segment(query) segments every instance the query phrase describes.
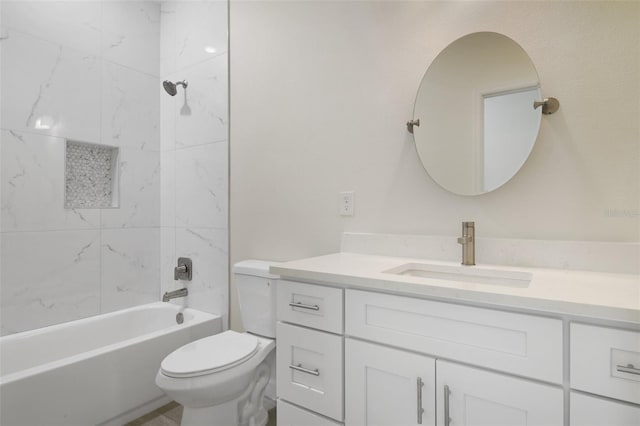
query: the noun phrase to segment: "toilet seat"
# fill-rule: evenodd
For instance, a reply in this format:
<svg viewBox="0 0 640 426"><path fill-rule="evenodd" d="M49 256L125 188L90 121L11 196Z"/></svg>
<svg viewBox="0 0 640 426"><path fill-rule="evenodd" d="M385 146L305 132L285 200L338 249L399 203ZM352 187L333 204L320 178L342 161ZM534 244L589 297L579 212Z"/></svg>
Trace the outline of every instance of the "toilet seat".
<svg viewBox="0 0 640 426"><path fill-rule="evenodd" d="M218 334L194 341L176 350L167 356L161 363L161 373L169 377L186 378L207 375L228 369L245 362L256 354L258 347L258 340L255 336L245 333L239 333L230 330Z"/></svg>

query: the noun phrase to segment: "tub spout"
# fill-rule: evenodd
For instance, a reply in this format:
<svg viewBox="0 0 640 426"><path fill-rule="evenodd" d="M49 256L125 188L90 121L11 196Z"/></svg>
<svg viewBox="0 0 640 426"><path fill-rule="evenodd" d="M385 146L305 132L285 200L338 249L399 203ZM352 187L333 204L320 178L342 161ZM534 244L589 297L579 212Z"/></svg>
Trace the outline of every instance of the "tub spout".
<svg viewBox="0 0 640 426"><path fill-rule="evenodd" d="M169 292L165 292L162 298L162 302L167 302L173 299L182 297L186 297L188 294L188 289L184 288Z"/></svg>

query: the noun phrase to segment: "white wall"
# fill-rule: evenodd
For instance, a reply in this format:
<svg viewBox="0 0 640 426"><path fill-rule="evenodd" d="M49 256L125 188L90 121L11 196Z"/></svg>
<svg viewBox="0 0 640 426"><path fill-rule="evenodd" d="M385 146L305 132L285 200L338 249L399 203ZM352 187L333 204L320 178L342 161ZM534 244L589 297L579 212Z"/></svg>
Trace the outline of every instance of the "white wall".
<svg viewBox="0 0 640 426"><path fill-rule="evenodd" d="M9 37L2 41L2 105L1 138L2 188L0 220L2 243L0 289L2 334L25 330L80 318L157 300L159 291L160 190L159 99L158 79L159 57L159 4L152 2L113 2L3 1L2 33ZM64 209L64 182L65 142L68 139L120 147L120 207L116 209ZM50 129L37 129L35 123L40 116L54 117L55 125Z"/></svg>
<svg viewBox="0 0 640 426"><path fill-rule="evenodd" d="M640 5L636 2L231 2L231 261L249 258L288 260L338 251L341 231L352 231L449 235L458 235L461 220L476 220L477 236L569 240L638 241L640 237L638 216L640 187L639 100ZM478 31L496 31L511 37L525 49L537 67L544 94L560 99L561 111L543 119L538 140L527 163L511 181L492 193L475 197L455 196L443 190L429 178L418 161L412 139L403 124L411 117L416 90L427 66L444 47L462 35ZM355 217L338 217L338 191L355 190ZM241 327L233 304L232 327Z"/></svg>
<svg viewBox="0 0 640 426"><path fill-rule="evenodd" d="M189 83L186 92L179 86L177 96L172 97L163 92L161 96L161 227L161 282L162 292L187 286L190 296L173 302L223 316L226 325L228 308L228 150L227 5L225 1L171 1L161 3L161 25L160 66L162 80L179 81L185 80ZM173 281L173 271L178 257L190 257L193 261L193 281Z"/></svg>

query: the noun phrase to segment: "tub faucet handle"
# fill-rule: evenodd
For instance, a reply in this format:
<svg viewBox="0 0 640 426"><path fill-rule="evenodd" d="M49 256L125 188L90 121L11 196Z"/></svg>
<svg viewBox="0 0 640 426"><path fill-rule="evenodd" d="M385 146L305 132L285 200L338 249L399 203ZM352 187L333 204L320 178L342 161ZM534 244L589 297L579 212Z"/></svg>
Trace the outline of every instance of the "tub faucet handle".
<svg viewBox="0 0 640 426"><path fill-rule="evenodd" d="M174 269L174 280L183 280L192 281L192 261L190 258L180 257L177 262L177 265Z"/></svg>

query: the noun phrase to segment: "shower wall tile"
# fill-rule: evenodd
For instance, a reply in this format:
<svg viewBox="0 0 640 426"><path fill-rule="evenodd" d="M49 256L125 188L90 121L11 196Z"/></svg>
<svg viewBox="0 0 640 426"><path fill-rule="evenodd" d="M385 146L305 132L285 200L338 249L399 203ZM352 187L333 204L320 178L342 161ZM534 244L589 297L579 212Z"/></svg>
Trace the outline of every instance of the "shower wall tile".
<svg viewBox="0 0 640 426"><path fill-rule="evenodd" d="M106 310L158 300L160 285L160 117L159 46L160 2L83 1L3 1L1 22L10 38L2 41L1 57L0 138L0 228L2 240L0 286L2 334L10 333L98 314L102 296ZM120 147L119 208L99 209L64 209L64 191L65 139Z"/></svg>
<svg viewBox="0 0 640 426"><path fill-rule="evenodd" d="M199 228L177 228L176 233L176 256L190 257L193 261L193 278L191 282L185 282L189 292L187 303L190 307L222 315L224 322L226 318L228 297L228 230L222 230Z"/></svg>
<svg viewBox="0 0 640 426"><path fill-rule="evenodd" d="M160 75L163 76L172 73L176 70L177 53L176 18L176 1L166 1L161 3L160 8Z"/></svg>
<svg viewBox="0 0 640 426"><path fill-rule="evenodd" d="M3 1L2 18L3 27L18 30L65 46L84 51L93 55L99 55L101 47L101 2L93 1L31 1Z"/></svg>
<svg viewBox="0 0 640 426"><path fill-rule="evenodd" d="M175 152L171 151L163 151L160 155L160 188L160 226L165 227L175 227L176 198L175 161Z"/></svg>
<svg viewBox="0 0 640 426"><path fill-rule="evenodd" d="M0 280L2 284L0 291L2 334L8 334L99 314L99 291L100 230L83 230L81 231L68 231L3 233L1 256L2 269Z"/></svg>
<svg viewBox="0 0 640 426"><path fill-rule="evenodd" d="M178 2L175 7L176 13L175 41L176 45L176 68L167 70L169 72L177 71L224 53L228 51L227 40L228 31L227 24L227 1L190 1L188 2Z"/></svg>
<svg viewBox="0 0 640 426"><path fill-rule="evenodd" d="M119 208L101 210L101 224L103 228L159 227L160 220L160 151L142 151L135 149L120 149L119 158L119 204Z"/></svg>
<svg viewBox="0 0 640 426"><path fill-rule="evenodd" d="M173 227L162 227L160 230L160 281L160 295L164 294L164 292L171 291L182 287L183 282L174 280L174 268L177 263L178 254L176 252L176 229ZM183 300L178 299L176 302L182 304Z"/></svg>
<svg viewBox="0 0 640 426"><path fill-rule="evenodd" d="M187 80L188 86L185 92L181 87L173 98L162 91L160 95L162 168L161 186L162 262L161 281L162 293L186 286L191 294L185 299L178 299L171 302L222 315L226 323L228 299L228 175L227 44L227 11L225 1L168 1L161 4L160 70L161 80L179 81ZM194 278L191 282L173 281L173 269L179 256L191 257L194 262Z"/></svg>
<svg viewBox="0 0 640 426"><path fill-rule="evenodd" d="M160 115L159 96L159 82L158 78L126 67L108 62L103 62L102 70L102 144L134 149L158 151L160 147L159 124Z"/></svg>
<svg viewBox="0 0 640 426"><path fill-rule="evenodd" d="M33 37L10 29L8 39L3 40L1 56L2 89L1 114L2 120L1 125L3 129L24 130L65 137L88 142L98 142L100 137L100 60L95 56ZM48 124L47 128L42 124Z"/></svg>
<svg viewBox="0 0 640 426"><path fill-rule="evenodd" d="M101 230L101 312L103 313L138 305L153 302L159 300L160 244L160 228L131 228L129 229Z"/></svg>
<svg viewBox="0 0 640 426"><path fill-rule="evenodd" d="M3 130L0 134L1 177L0 228L3 232L12 231L37 231L52 230L97 229L100 223L99 210L77 209L64 209L65 185L64 178L65 140L61 138L11 130Z"/></svg>
<svg viewBox="0 0 640 426"><path fill-rule="evenodd" d="M186 91L186 97L184 91L180 91L175 97L176 137L176 148L227 140L228 136L228 102L227 55L224 54L198 64L190 68L180 71L181 79L186 79L189 85Z"/></svg>
<svg viewBox="0 0 640 426"><path fill-rule="evenodd" d="M228 222L228 191L227 142L220 142L183 149L176 150L176 226L183 227L213 228L226 229Z"/></svg>
<svg viewBox="0 0 640 426"><path fill-rule="evenodd" d="M160 94L160 147L162 151L175 150L176 118L176 102L183 102L183 97L178 95L174 97L168 95L164 90L161 84L158 84L158 90ZM177 79L172 75L163 75L162 80L169 80L174 81Z"/></svg>
<svg viewBox="0 0 640 426"><path fill-rule="evenodd" d="M102 5L102 56L107 60L153 75L158 76L159 72L160 3L152 1L104 1Z"/></svg>

